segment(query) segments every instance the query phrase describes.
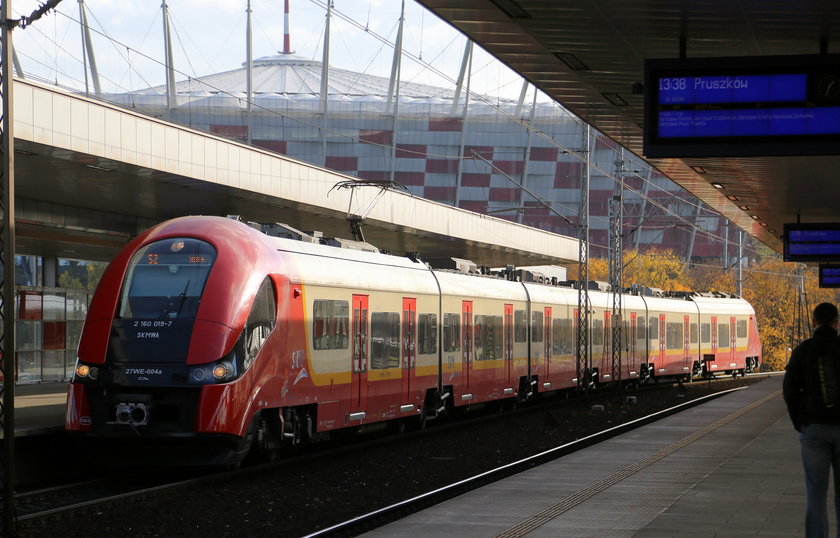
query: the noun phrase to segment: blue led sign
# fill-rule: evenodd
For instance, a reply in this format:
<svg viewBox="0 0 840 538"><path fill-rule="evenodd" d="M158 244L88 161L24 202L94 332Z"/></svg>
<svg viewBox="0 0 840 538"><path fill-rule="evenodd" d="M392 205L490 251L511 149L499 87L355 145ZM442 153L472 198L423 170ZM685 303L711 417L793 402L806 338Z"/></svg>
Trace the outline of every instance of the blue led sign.
<svg viewBox="0 0 840 538"><path fill-rule="evenodd" d="M809 223L805 224L785 224L783 237L784 261L805 262L840 262L840 223Z"/></svg>
<svg viewBox="0 0 840 538"><path fill-rule="evenodd" d="M741 58L711 58L680 60L647 60L646 65L645 92L645 155L649 157L677 157L840 154L840 55L819 55L815 56L776 56Z"/></svg>
<svg viewBox="0 0 840 538"><path fill-rule="evenodd" d="M840 265L820 265L819 270L819 286L822 288L840 288Z"/></svg>
<svg viewBox="0 0 840 538"><path fill-rule="evenodd" d="M807 94L807 75L803 73L797 74L726 76L707 76L658 78L658 101L660 105L692 104L775 102L805 102Z"/></svg>

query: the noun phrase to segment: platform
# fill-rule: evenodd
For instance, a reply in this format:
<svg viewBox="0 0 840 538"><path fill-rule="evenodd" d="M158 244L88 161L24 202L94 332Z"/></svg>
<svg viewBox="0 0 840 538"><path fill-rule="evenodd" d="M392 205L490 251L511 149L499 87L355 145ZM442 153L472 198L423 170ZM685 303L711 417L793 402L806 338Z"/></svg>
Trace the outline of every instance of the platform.
<svg viewBox="0 0 840 538"><path fill-rule="evenodd" d="M18 385L15 389L15 437L21 437L59 432L63 430L67 390L67 382L61 383L44 383L29 385ZM0 440L4 436L0 431Z"/></svg>
<svg viewBox="0 0 840 538"><path fill-rule="evenodd" d="M702 537L763 536L786 537L804 536L804 481L800 458L798 435L790 424L781 393L782 378L777 376L633 431L440 504L364 535L368 537L530 537Z"/></svg>

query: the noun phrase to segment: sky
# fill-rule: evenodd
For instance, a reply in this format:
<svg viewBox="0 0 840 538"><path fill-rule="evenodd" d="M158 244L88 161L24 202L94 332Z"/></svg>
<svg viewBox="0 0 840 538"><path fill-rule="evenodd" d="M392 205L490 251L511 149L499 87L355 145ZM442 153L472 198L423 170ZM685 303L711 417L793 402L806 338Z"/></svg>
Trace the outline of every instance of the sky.
<svg viewBox="0 0 840 538"><path fill-rule="evenodd" d="M86 0L88 22L91 29L94 52L104 92L122 92L165 83L162 10L160 0ZM239 68L246 59L245 45L247 0L168 0L177 80ZM393 43L396 38L401 3L394 0L334 0L334 13L331 23L330 66L388 77L394 49L376 36ZM24 71L50 81L83 89L85 82L78 0L63 0L56 10L25 29L15 29L13 41ZM408 55L403 61L403 80L445 86L456 78L467 39L414 1L406 0L403 46ZM326 0L290 0L291 48L297 56L321 61L323 52ZM283 0L251 0L254 58L276 54L283 46ZM472 89L487 95L517 98L521 89L522 79L478 48L474 53ZM11 0L16 15L31 13L40 3L36 0ZM432 71L412 57L433 65Z"/></svg>

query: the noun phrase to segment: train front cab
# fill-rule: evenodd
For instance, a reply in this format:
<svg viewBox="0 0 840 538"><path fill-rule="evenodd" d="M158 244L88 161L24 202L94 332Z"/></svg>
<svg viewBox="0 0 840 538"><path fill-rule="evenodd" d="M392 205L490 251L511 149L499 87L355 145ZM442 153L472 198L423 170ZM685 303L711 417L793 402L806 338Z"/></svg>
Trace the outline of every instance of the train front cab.
<svg viewBox="0 0 840 538"><path fill-rule="evenodd" d="M258 380L270 374L270 363L256 359L269 340L276 321L275 282L259 270L257 246L238 247L249 239L247 230L231 234L227 224L217 229L213 220L206 221L206 237L197 237L175 219L152 230L125 249L108 268L92 302L80 343L76 370L70 384L65 429L99 437L131 439L134 446L170 447L177 451L183 449L186 460L219 463L236 457L243 449L254 410L250 399L265 397L254 393ZM242 269L241 259L248 259L249 272Z"/></svg>

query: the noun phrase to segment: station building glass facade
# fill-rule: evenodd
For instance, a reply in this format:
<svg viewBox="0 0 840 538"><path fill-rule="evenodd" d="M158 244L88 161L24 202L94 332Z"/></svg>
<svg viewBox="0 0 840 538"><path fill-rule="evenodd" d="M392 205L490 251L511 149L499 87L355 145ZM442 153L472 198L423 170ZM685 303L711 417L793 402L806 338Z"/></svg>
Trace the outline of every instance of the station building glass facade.
<svg viewBox="0 0 840 538"><path fill-rule="evenodd" d="M99 277L106 264L73 260L58 260L56 275L47 278L69 287L44 286L43 260L40 256L16 256L16 286L15 301L16 323L16 381L20 384L67 381L72 375L79 339L92 294Z"/></svg>
<svg viewBox="0 0 840 538"><path fill-rule="evenodd" d="M397 182L420 197L573 237L577 235L581 177L587 172L590 178L589 207L591 255L607 256L610 205L619 174L624 185L625 248L657 248L675 251L687 260L722 256L725 219L637 156L623 151L614 141L592 129L560 105L526 85L521 100L480 95L457 86L441 87L407 81L393 83L399 89L389 98L390 79L331 67L329 71L327 100L321 100L322 62L281 54L253 61L254 86L250 113L245 106L245 68L189 79L176 83L176 99L168 100L165 86L102 97L122 107L243 142L361 179ZM616 161L624 159L623 172L616 171ZM586 132L592 132L587 151Z"/></svg>

